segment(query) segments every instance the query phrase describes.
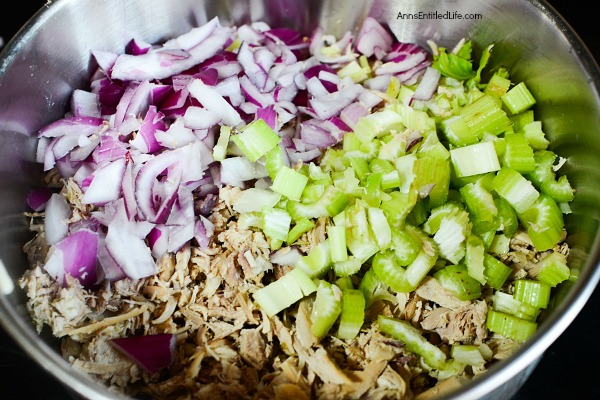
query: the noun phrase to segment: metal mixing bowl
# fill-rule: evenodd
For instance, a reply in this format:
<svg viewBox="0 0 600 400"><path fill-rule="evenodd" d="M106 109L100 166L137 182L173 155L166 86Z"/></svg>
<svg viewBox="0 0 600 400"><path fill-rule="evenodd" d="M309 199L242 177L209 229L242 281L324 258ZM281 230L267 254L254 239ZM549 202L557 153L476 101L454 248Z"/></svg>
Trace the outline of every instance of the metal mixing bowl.
<svg viewBox="0 0 600 400"><path fill-rule="evenodd" d="M99 49L120 52L131 37L142 38L148 42L156 42L184 32L216 15L225 23L237 24L261 19L274 26L288 26L309 32L318 25L335 34L355 29L367 14L389 25L399 40L423 44L432 37L440 46L450 47L463 37L473 40L476 50L492 42L497 43L492 63L510 66L511 75L518 81L525 81L538 101L535 110L556 152L569 160L564 168L577 192L566 222L571 250L569 264L580 278L562 293L554 311L539 327L538 332L509 359L499 363L448 398L470 398L503 399L512 396L527 378L543 353L571 323L587 301L600 278L599 258L600 178L600 71L585 47L568 25L543 2L518 0L375 0L371 2L331 0L251 0L202 1L198 0L57 0L48 2L5 48L0 56L0 247L0 323L38 363L77 394L90 399L120 399L86 376L72 370L58 352L58 342L50 337L38 336L31 324L24 305L25 296L15 283L28 266L21 247L30 237L25 216L27 191L41 182L42 170L35 162L35 133L41 126L63 115L72 89L84 87L92 70L90 50ZM450 15L480 14L483 19L397 19L398 13L435 12L443 15L447 10Z"/></svg>

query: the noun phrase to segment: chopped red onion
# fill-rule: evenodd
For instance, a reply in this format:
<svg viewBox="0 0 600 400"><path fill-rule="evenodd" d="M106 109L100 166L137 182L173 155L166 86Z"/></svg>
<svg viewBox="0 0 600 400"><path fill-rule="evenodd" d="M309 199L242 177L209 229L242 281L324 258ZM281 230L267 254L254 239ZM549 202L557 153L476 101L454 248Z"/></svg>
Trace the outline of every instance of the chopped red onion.
<svg viewBox="0 0 600 400"><path fill-rule="evenodd" d="M84 287L89 287L97 282L97 275L96 268L98 248L98 234L88 229L81 229L63 238L51 248L48 259L44 267L47 272L61 284L64 285L65 281L65 276L68 275L78 279Z"/></svg>
<svg viewBox="0 0 600 400"><path fill-rule="evenodd" d="M45 217L44 223L45 229L46 241L49 245L53 245L57 243L67 236L68 230L68 220L70 217L71 211L66 199L61 195L53 192L46 204Z"/></svg>
<svg viewBox="0 0 600 400"><path fill-rule="evenodd" d="M48 201L54 192L49 188L44 187L32 189L29 193L27 197L27 203L31 209L37 212L39 211L43 211Z"/></svg>
<svg viewBox="0 0 600 400"><path fill-rule="evenodd" d="M175 358L175 353L177 340L175 334L154 334L143 336L132 336L121 338L114 338L110 340L111 345L149 373L157 373L171 365Z"/></svg>
<svg viewBox="0 0 600 400"><path fill-rule="evenodd" d="M437 69L432 67L427 67L417 87L412 99L426 101L430 99L436 90L441 76L441 72Z"/></svg>

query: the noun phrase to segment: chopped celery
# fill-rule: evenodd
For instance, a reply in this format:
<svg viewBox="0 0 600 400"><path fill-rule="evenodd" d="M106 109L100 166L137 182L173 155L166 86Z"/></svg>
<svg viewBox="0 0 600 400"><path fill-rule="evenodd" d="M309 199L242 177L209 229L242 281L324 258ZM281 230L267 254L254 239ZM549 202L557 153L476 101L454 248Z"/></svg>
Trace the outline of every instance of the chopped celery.
<svg viewBox="0 0 600 400"><path fill-rule="evenodd" d="M544 133L542 129L541 121L533 121L523 126L523 133L529 144L534 150L544 150L548 148L549 142L546 138Z"/></svg>
<svg viewBox="0 0 600 400"><path fill-rule="evenodd" d="M500 170L501 166L493 143L489 141L486 141L462 147L458 147L450 150L450 155L456 176L460 178L483 174Z"/></svg>
<svg viewBox="0 0 600 400"><path fill-rule="evenodd" d="M322 277L331 267L330 245L328 240L325 240L312 248L307 255L300 257L297 261L295 267L302 270L306 275L312 278L317 277Z"/></svg>
<svg viewBox="0 0 600 400"><path fill-rule="evenodd" d="M513 296L515 299L535 307L546 308L549 302L551 290L551 286L543 282L529 279L517 279L514 284L515 284Z"/></svg>
<svg viewBox="0 0 600 400"><path fill-rule="evenodd" d="M362 204L357 202L346 210L346 238L347 246L353 256L362 260L366 260L376 253L380 249L370 228L368 221L366 207Z"/></svg>
<svg viewBox="0 0 600 400"><path fill-rule="evenodd" d="M295 224L289 232L286 239L286 243L291 244L295 242L301 235L310 230L315 226L314 222L307 218L299 218L295 223Z"/></svg>
<svg viewBox="0 0 600 400"><path fill-rule="evenodd" d="M553 198L556 202L563 203L567 203L574 199L574 191L570 185L568 178L564 175L557 179L556 174L553 168L557 156L554 152L546 150L535 151L534 156L537 167L528 176L535 186L539 188L541 192Z"/></svg>
<svg viewBox="0 0 600 400"><path fill-rule="evenodd" d="M478 346L474 345L460 344L453 344L451 350L451 357L456 361L463 364L474 366L481 367L485 364L485 360Z"/></svg>
<svg viewBox="0 0 600 400"><path fill-rule="evenodd" d="M376 301L381 300L386 300L390 301L394 304L396 302L396 298L389 292L386 284L378 278L374 270L371 268L364 273L359 285L359 290L362 291L365 298L365 303L368 308Z"/></svg>
<svg viewBox="0 0 600 400"><path fill-rule="evenodd" d="M295 268L277 280L258 290L253 295L254 299L258 304L269 316L273 316L283 310L290 306L299 300L317 290L317 286L313 282L302 270Z"/></svg>
<svg viewBox="0 0 600 400"><path fill-rule="evenodd" d="M494 73L488 82L484 90L484 93L492 96L500 98L509 90L511 82L510 80L498 73Z"/></svg>
<svg viewBox="0 0 600 400"><path fill-rule="evenodd" d="M483 137L484 131L496 136L506 130L512 123L502 108L500 99L489 95L484 94L476 100L461 109L460 114L464 119L466 124L475 135L480 139Z"/></svg>
<svg viewBox="0 0 600 400"><path fill-rule="evenodd" d="M219 138L213 149L213 159L216 161L221 161L226 158L232 128L223 124L220 128Z"/></svg>
<svg viewBox="0 0 600 400"><path fill-rule="evenodd" d="M488 190L487 191L480 181L468 184L459 189L471 216L474 224L487 227L494 227L497 223L498 211L492 195Z"/></svg>
<svg viewBox="0 0 600 400"><path fill-rule="evenodd" d="M392 233L386 217L384 213L381 209L373 207L369 207L367 210L368 219L370 226L371 230L380 249L385 249L390 245Z"/></svg>
<svg viewBox="0 0 600 400"><path fill-rule="evenodd" d="M489 254L484 254L484 274L486 278L486 283L491 287L497 290L500 290L512 272L512 269L501 261Z"/></svg>
<svg viewBox="0 0 600 400"><path fill-rule="evenodd" d="M394 230L392 233L391 248L394 252L398 263L402 266L407 266L415 260L420 250L420 243L410 234L403 230Z"/></svg>
<svg viewBox="0 0 600 400"><path fill-rule="evenodd" d="M441 256L453 263L458 263L465 256L465 246L464 242L466 238L469 220L467 211L459 211L459 212L447 215L442 218L439 228L434 234L433 239L437 245Z"/></svg>
<svg viewBox="0 0 600 400"><path fill-rule="evenodd" d="M475 235L470 235L466 241L465 263L467 268L468 274L482 285L486 283L486 280L484 272L485 267L484 262L485 249L483 240Z"/></svg>
<svg viewBox="0 0 600 400"><path fill-rule="evenodd" d="M364 322L365 312L365 299L362 291L357 289L344 289L342 292L342 305L339 320L338 330L336 336L341 339L349 340L354 339L359 332Z"/></svg>
<svg viewBox="0 0 600 400"><path fill-rule="evenodd" d="M442 127L442 131L450 143L457 147L469 145L477 143L479 139L470 129L465 122L463 117L460 115L454 115L442 121L441 125Z"/></svg>
<svg viewBox="0 0 600 400"><path fill-rule="evenodd" d="M535 104L535 100L533 96L524 82L521 82L508 90L508 92L501 97L502 100L506 106L512 114L516 114L522 112L526 110Z"/></svg>
<svg viewBox="0 0 600 400"><path fill-rule="evenodd" d="M503 198L515 209L517 213L522 213L534 204L539 197L539 193L534 187L531 182L524 177L518 172L509 168L502 168L497 174L493 182L494 189L499 196Z"/></svg>
<svg viewBox="0 0 600 400"><path fill-rule="evenodd" d="M251 162L254 162L278 145L280 138L269 126L264 120L259 119L253 121L247 125L237 134L232 136L231 139Z"/></svg>
<svg viewBox="0 0 600 400"><path fill-rule="evenodd" d="M540 309L539 308L520 301L516 299L511 295L497 290L492 297L493 305L494 310L510 314L522 319L535 322L539 314Z"/></svg>
<svg viewBox="0 0 600 400"><path fill-rule="evenodd" d="M527 228L527 232L537 251L544 251L553 248L561 239L563 235L564 223L562 212L554 200L550 197L542 194L531 206L518 215L522 225Z"/></svg>
<svg viewBox="0 0 600 400"><path fill-rule="evenodd" d="M285 241L288 237L291 218L285 210L277 208L265 208L262 212L261 226L264 233L269 237L276 240Z"/></svg>
<svg viewBox="0 0 600 400"><path fill-rule="evenodd" d="M379 207L381 202L382 194L381 184L382 178L382 173L373 173L368 176L364 189L363 198L367 204L373 207Z"/></svg>
<svg viewBox="0 0 600 400"><path fill-rule="evenodd" d="M362 265L362 260L354 256L349 256L346 260L340 261L334 261L333 266L333 270L335 271L335 275L341 277L348 277L357 273L361 269Z"/></svg>
<svg viewBox="0 0 600 400"><path fill-rule="evenodd" d="M266 189L248 188L240 193L240 195L233 201L232 208L239 213L254 212L259 212L266 208L272 208L280 201L281 195L270 190Z"/></svg>
<svg viewBox="0 0 600 400"><path fill-rule="evenodd" d="M511 237L517 232L519 225L518 217L515 211L509 203L505 199L498 197L499 198L494 198L494 202L498 211L498 216L500 224L499 228L507 237Z"/></svg>
<svg viewBox="0 0 600 400"><path fill-rule="evenodd" d="M380 280L396 292L408 293L413 289L406 279L406 270L396 261L394 253L390 251L384 251L376 254L372 262L372 269Z"/></svg>
<svg viewBox="0 0 600 400"><path fill-rule="evenodd" d="M537 279L553 287L570 278L570 270L567 264L566 256L564 254L557 252L553 252L539 261L537 267Z"/></svg>
<svg viewBox="0 0 600 400"><path fill-rule="evenodd" d="M395 160L395 166L399 173L400 181L401 179L402 184L400 188L400 192L407 193L411 190L412 182L414 179L414 164L416 160L416 156L413 154L410 154L400 157Z"/></svg>
<svg viewBox="0 0 600 400"><path fill-rule="evenodd" d="M380 137L393 131L403 131L405 127L403 123L403 119L401 115L390 109L386 109L372 113L359 119L359 120L354 128L354 131L358 138L364 143L372 141L375 137Z"/></svg>
<svg viewBox="0 0 600 400"><path fill-rule="evenodd" d="M530 109L514 115L512 115L509 117L513 125L513 131L516 133L524 133L524 128L528 123L534 122L535 118L533 110Z"/></svg>
<svg viewBox="0 0 600 400"><path fill-rule="evenodd" d="M434 278L447 290L460 300L467 301L476 299L481 296L481 286L479 282L470 276L465 266L460 264L455 265L449 265L438 271L434 274Z"/></svg>
<svg viewBox="0 0 600 400"><path fill-rule="evenodd" d="M448 161L440 158L426 156L416 159L413 167L414 177L412 184L422 197L429 196L431 207L435 207L445 203L447 199L450 180L450 166Z"/></svg>
<svg viewBox="0 0 600 400"><path fill-rule="evenodd" d="M271 187L271 190L295 201L299 201L303 191L308 181L308 177L291 168L282 166L276 174L275 178Z"/></svg>
<svg viewBox="0 0 600 400"><path fill-rule="evenodd" d="M346 261L348 257L346 242L346 230L345 226L329 226L327 232L328 238L330 245L331 261L334 262Z"/></svg>
<svg viewBox="0 0 600 400"><path fill-rule="evenodd" d="M486 321L486 325L490 331L497 333L505 337L511 338L518 341L523 342L535 333L537 329L537 324L534 322L522 319L515 316L498 311L490 310L488 313Z"/></svg>
<svg viewBox="0 0 600 400"><path fill-rule="evenodd" d="M328 186L318 200L310 203L302 203L295 201L287 201L287 210L295 221L296 220L302 218L315 218L336 215L346 207L348 203L348 196L339 189L333 186Z"/></svg>
<svg viewBox="0 0 600 400"><path fill-rule="evenodd" d="M422 334L420 330L414 327L407 321L395 319L381 315L378 315L378 325L381 332L403 342L408 350L422 357L426 364L433 368L442 369L447 365L447 357L445 353L426 339Z"/></svg>
<svg viewBox="0 0 600 400"><path fill-rule="evenodd" d="M423 229L427 234L431 235L435 234L438 230L440 226L442 219L450 215L456 215L464 210L463 205L455 201L450 201L445 204L432 209L429 216L427 220L423 225Z"/></svg>
<svg viewBox="0 0 600 400"><path fill-rule="evenodd" d="M410 191L407 193L403 193L398 191L394 191L389 194L389 199L385 200L382 200L380 207L384 212L389 224L392 229L400 229L405 223L406 218L409 213L414 207L417 201L418 196L416 191Z"/></svg>
<svg viewBox="0 0 600 400"><path fill-rule="evenodd" d="M536 166L533 149L524 135L515 133L515 134L506 135L505 138L506 147L504 155L504 164L505 166L523 174L527 174L533 171Z"/></svg>
<svg viewBox="0 0 600 400"><path fill-rule="evenodd" d="M335 285L333 285L324 280L320 280L316 292L316 296L311 315L311 333L318 338L324 337L330 330L337 320L342 310L342 291Z"/></svg>
<svg viewBox="0 0 600 400"><path fill-rule="evenodd" d="M504 234L495 234L491 244L488 250L489 253L494 255L501 256L505 255L510 249L510 240L508 236Z"/></svg>

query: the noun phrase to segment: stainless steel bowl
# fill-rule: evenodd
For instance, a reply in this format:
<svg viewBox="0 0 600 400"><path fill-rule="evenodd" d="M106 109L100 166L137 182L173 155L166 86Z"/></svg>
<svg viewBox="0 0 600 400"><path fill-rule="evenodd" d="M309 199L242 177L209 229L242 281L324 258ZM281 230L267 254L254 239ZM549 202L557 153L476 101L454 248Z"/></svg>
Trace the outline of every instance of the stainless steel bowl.
<svg viewBox="0 0 600 400"><path fill-rule="evenodd" d="M570 267L579 274L579 280L562 293L554 311L540 326L538 332L509 359L498 364L466 386L450 394L446 398L475 399L509 399L528 377L544 352L572 322L587 301L600 279L599 255L600 221L600 95L600 70L581 41L566 23L545 2L518 0L375 0L371 2L331 0L250 0L201 1L197 0L55 0L47 3L5 48L0 55L0 238L0 323L35 361L79 395L91 399L122 399L88 377L72 370L59 354L57 341L47 336L39 337L32 328L24 305L25 296L15 283L28 266L21 247L29 237L27 222L22 213L26 210L25 197L30 188L41 182L41 168L34 162L35 133L42 125L63 116L70 93L76 88L83 87L92 70L90 50L101 49L120 52L130 38L135 37L154 43L181 33L218 15L224 23L237 24L261 19L275 26L288 26L309 32L318 25L335 34L356 29L363 17L370 15L389 25L400 40L421 43L432 37L440 45L450 47L462 38L472 39L479 49L491 42L496 42L493 63L511 66L512 77L526 82L538 100L536 110L555 151L568 159L565 169L577 193L566 221L571 249ZM398 18L398 13L446 14L449 18ZM458 19L459 15L478 14L482 18Z"/></svg>

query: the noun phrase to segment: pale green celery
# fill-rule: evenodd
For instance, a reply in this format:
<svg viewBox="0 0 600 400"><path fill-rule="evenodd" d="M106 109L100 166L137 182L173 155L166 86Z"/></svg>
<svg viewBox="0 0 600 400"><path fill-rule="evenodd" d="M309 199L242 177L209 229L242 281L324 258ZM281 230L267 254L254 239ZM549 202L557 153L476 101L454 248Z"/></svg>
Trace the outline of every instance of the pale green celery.
<svg viewBox="0 0 600 400"><path fill-rule="evenodd" d="M415 289L409 284L406 278L406 271L397 261L393 251L385 251L383 252L378 252L374 257L372 261L371 268L379 279L393 290L397 292L408 293Z"/></svg>
<svg viewBox="0 0 600 400"><path fill-rule="evenodd" d="M385 109L380 111L374 112L368 115L361 117L355 126L354 132L363 143L367 143L373 141L376 137L380 137L391 132L393 130L399 132L403 131L405 128L402 116L393 110L389 109Z"/></svg>
<svg viewBox="0 0 600 400"><path fill-rule="evenodd" d="M335 261L333 264L333 269L336 276L343 277L348 277L353 275L357 273L361 269L362 265L362 260L354 256L349 256L346 260L340 261Z"/></svg>
<svg viewBox="0 0 600 400"><path fill-rule="evenodd" d="M255 162L261 157L265 155L272 149L279 144L280 138L269 126L264 120L260 119L253 121L244 127L238 134L231 136L231 139L251 162Z"/></svg>
<svg viewBox="0 0 600 400"><path fill-rule="evenodd" d="M501 256L505 255L510 249L510 239L506 234L500 233L502 234L496 234L488 250L489 253L494 255Z"/></svg>
<svg viewBox="0 0 600 400"><path fill-rule="evenodd" d="M364 322L365 312L365 299L362 291L358 289L346 289L342 291L342 307L339 320L338 330L336 336L341 339L350 340L355 338L358 334Z"/></svg>
<svg viewBox="0 0 600 400"><path fill-rule="evenodd" d="M381 180L381 187L384 191L386 190L400 188L402 185L402 181L399 172L396 170L394 170L383 174Z"/></svg>
<svg viewBox="0 0 600 400"><path fill-rule="evenodd" d="M393 191L388 194L390 198L382 201L380 207L384 212L389 224L392 229L400 229L404 226L406 218L417 202L418 196L416 190L412 190L407 193L405 193L398 191Z"/></svg>
<svg viewBox="0 0 600 400"><path fill-rule="evenodd" d="M285 241L288 244L292 244L305 233L311 230L316 225L313 221L307 218L301 218L296 220L294 226L291 228Z"/></svg>
<svg viewBox="0 0 600 400"><path fill-rule="evenodd" d="M418 191L419 195L423 198L429 196L430 207L436 207L445 203L447 199L450 182L450 165L448 160L435 157L427 157L416 158L413 168L414 178L412 184L413 188Z"/></svg>
<svg viewBox="0 0 600 400"><path fill-rule="evenodd" d="M369 207L367 210L368 219L371 230L380 249L385 249L390 245L392 233L386 217L384 213L381 209L373 207Z"/></svg>
<svg viewBox="0 0 600 400"><path fill-rule="evenodd" d="M451 357L456 361L463 364L468 365L479 367L483 367L485 364L485 360L478 346L474 345L458 344L453 344L451 350Z"/></svg>
<svg viewBox="0 0 600 400"><path fill-rule="evenodd" d="M266 236L279 241L283 241L287 240L288 235L291 222L291 217L285 210L277 208L264 208L262 213L261 227Z"/></svg>
<svg viewBox="0 0 600 400"><path fill-rule="evenodd" d="M371 69L368 66L366 67L361 66L355 59L338 70L337 73L340 78L350 77L355 83L359 83L369 78L371 73Z"/></svg>
<svg viewBox="0 0 600 400"><path fill-rule="evenodd" d="M436 272L433 276L444 288L460 300L466 301L475 300L481 296L481 285L477 280L470 276L465 266L461 264L449 265Z"/></svg>
<svg viewBox="0 0 600 400"><path fill-rule="evenodd" d="M348 260L348 256L346 242L346 230L345 226L336 226L332 225L327 228L327 233L330 245L331 261L335 263L336 262L344 261Z"/></svg>
<svg viewBox="0 0 600 400"><path fill-rule="evenodd" d="M491 287L499 291L504 285L509 276L513 272L511 268L498 259L491 255L486 253L484 256L484 274L486 278L486 283Z"/></svg>
<svg viewBox="0 0 600 400"><path fill-rule="evenodd" d="M421 242L410 234L403 230L394 230L392 233L392 237L391 248L394 252L398 264L402 266L407 266L414 261L419 253L421 246Z"/></svg>
<svg viewBox="0 0 600 400"><path fill-rule="evenodd" d="M311 316L311 332L316 338L321 338L327 335L337 320L342 310L342 291L335 285L333 285L321 279L317 288L315 301L313 305Z"/></svg>
<svg viewBox="0 0 600 400"><path fill-rule="evenodd" d="M459 114L463 117L466 124L477 138L482 139L484 132L496 135L503 133L512 124L502 107L500 99L486 94L483 94L475 100L461 109Z"/></svg>
<svg viewBox="0 0 600 400"><path fill-rule="evenodd" d="M433 254L425 249L420 250L416 257L406 268L404 277L410 288L410 291L414 291L419 285L427 274L432 270L438 259L437 254Z"/></svg>
<svg viewBox="0 0 600 400"><path fill-rule="evenodd" d="M394 171L395 169L394 165L389 161L381 159L375 158L369 162L369 168L372 173L379 173L383 174Z"/></svg>
<svg viewBox="0 0 600 400"><path fill-rule="evenodd" d="M537 251L545 251L553 248L561 239L563 235L564 223L562 212L554 200L543 193L530 207L518 215L522 225L526 227L528 235Z"/></svg>
<svg viewBox="0 0 600 400"><path fill-rule="evenodd" d="M424 140L421 141L417 148L417 158L429 157L441 159L446 160L450 158L449 150L440 142L436 132L434 131L429 131L424 134Z"/></svg>
<svg viewBox="0 0 600 400"><path fill-rule="evenodd" d="M415 226L419 226L426 222L429 215L429 198L426 198L421 201L418 201L408 215L406 219L406 222L411 224Z"/></svg>
<svg viewBox="0 0 600 400"><path fill-rule="evenodd" d="M302 192L301 203L312 203L317 201L322 196L325 191L326 186L327 188L331 184L323 183L316 181L309 181Z"/></svg>
<svg viewBox="0 0 600 400"><path fill-rule="evenodd" d="M284 150L281 146L277 145L267 152L265 156L266 168L270 178L274 180L278 172L281 168L286 167L284 160Z"/></svg>
<svg viewBox="0 0 600 400"><path fill-rule="evenodd" d="M493 310L489 310L486 321L486 325L489 330L505 337L514 339L520 342L523 342L533 335L537 329L537 323L525 320L503 312Z"/></svg>
<svg viewBox="0 0 600 400"><path fill-rule="evenodd" d="M308 176L310 180L315 181L322 182L326 184L330 184L333 183L330 172L322 170L320 167L313 162L311 162L307 165L308 171Z"/></svg>
<svg viewBox="0 0 600 400"><path fill-rule="evenodd" d="M469 275L483 285L487 282L484 273L485 267L484 262L485 248L483 240L475 235L470 235L466 241L466 245L465 262L467 269Z"/></svg>
<svg viewBox="0 0 600 400"><path fill-rule="evenodd" d="M353 157L348 160L350 160L350 164L359 180L363 183L365 181L370 172L367 160L357 157Z"/></svg>
<svg viewBox="0 0 600 400"><path fill-rule="evenodd" d="M484 90L485 94L500 98L508 91L510 87L511 81L505 77L501 74L495 73L490 79L487 84Z"/></svg>
<svg viewBox="0 0 600 400"><path fill-rule="evenodd" d="M338 163L337 163L331 167L335 167L335 170L342 170L347 167L346 163L349 163L349 160L353 158L361 158L365 160L369 161L376 157L380 150L382 143L380 140L373 140L369 142L362 143L359 150L353 150L344 152L343 150L339 150L343 153L340 153L341 157Z"/></svg>
<svg viewBox="0 0 600 400"><path fill-rule="evenodd" d="M316 218L328 216L335 216L344 209L345 209L348 204L348 196L334 186L328 186L319 199L310 203L302 203L295 201L288 201L287 206L287 210L294 220L302 218Z"/></svg>
<svg viewBox="0 0 600 400"><path fill-rule="evenodd" d="M220 128L219 137L213 149L213 159L216 161L220 161L224 160L227 154L227 150L229 145L230 136L231 134L232 128L228 126L222 125Z"/></svg>
<svg viewBox="0 0 600 400"><path fill-rule="evenodd" d="M353 205L347 208L346 213L346 240L347 246L353 256L363 261L365 261L379 251L379 247L373 234L370 229L367 216L366 206L358 201Z"/></svg>
<svg viewBox="0 0 600 400"><path fill-rule="evenodd" d="M387 88L386 89L386 96L387 96L392 99L396 99L399 96L401 87L402 85L399 79L394 76L392 76L389 83Z"/></svg>
<svg viewBox="0 0 600 400"><path fill-rule="evenodd" d="M382 173L371 173L367 178L366 182L364 186L364 192L362 198L369 206L375 207L379 207L381 203L383 191L381 187Z"/></svg>
<svg viewBox="0 0 600 400"><path fill-rule="evenodd" d="M437 232L444 217L457 214L460 212L464 212L464 208L461 203L459 203L456 201L450 201L440 206L436 207L432 209L429 216L427 220L423 225L423 229L428 235L433 235Z"/></svg>
<svg viewBox="0 0 600 400"><path fill-rule="evenodd" d="M362 291L365 298L365 303L368 308L375 302L381 300L385 300L395 304L397 299L388 291L388 286L378 278L374 270L370 267L364 274L359 284L359 290Z"/></svg>
<svg viewBox="0 0 600 400"><path fill-rule="evenodd" d="M362 142L354 132L348 132L346 133L345 133L342 139L342 149L347 152L347 151L351 151L360 150L362 143Z"/></svg>
<svg viewBox="0 0 600 400"><path fill-rule="evenodd" d="M378 158L384 160L392 161L406 154L407 140L407 135L403 132L394 134L390 140L381 144L379 151Z"/></svg>
<svg viewBox="0 0 600 400"><path fill-rule="evenodd" d="M520 113L513 115L509 117L512 123L513 132L518 133L524 133L524 127L528 124L535 121L535 116L533 110L527 110Z"/></svg>
<svg viewBox="0 0 600 400"><path fill-rule="evenodd" d="M557 179L555 170L553 169L555 161L557 157L556 153L548 150L542 150L534 152L534 157L537 165L534 171L527 176L541 192L551 197L558 203L567 203L573 200L575 191L573 190L565 174Z"/></svg>
<svg viewBox="0 0 600 400"><path fill-rule="evenodd" d="M482 139L482 141L487 142L492 142L494 146L497 156L499 160L503 158L506 150L506 142L504 137L500 137L496 136L486 133L484 133L484 135Z"/></svg>
<svg viewBox="0 0 600 400"><path fill-rule="evenodd" d="M397 98L401 104L408 105L412 100L413 95L414 97L415 90L405 85L402 85L399 90L397 97Z"/></svg>
<svg viewBox="0 0 600 400"><path fill-rule="evenodd" d="M528 279L517 279L514 283L514 290L513 297L517 300L535 307L542 308L547 308L550 298L551 290L551 286L546 283L539 281Z"/></svg>
<svg viewBox="0 0 600 400"><path fill-rule="evenodd" d="M426 339L422 334L420 330L416 328L406 321L395 319L381 315L378 315L378 325L381 332L404 343L408 350L422 357L426 364L433 368L442 369L447 366L447 357L445 353Z"/></svg>
<svg viewBox="0 0 600 400"><path fill-rule="evenodd" d="M399 173L399 177L402 183L399 189L401 193L408 193L411 189L414 178L414 164L417 158L414 154L409 154L403 156L396 159L394 163L396 168Z"/></svg>
<svg viewBox="0 0 600 400"><path fill-rule="evenodd" d="M558 252L553 252L538 262L537 267L537 279L555 288L560 283L569 279L571 270L567 265L566 255Z"/></svg>
<svg viewBox="0 0 600 400"><path fill-rule="evenodd" d="M354 168L350 167L342 171L337 171L332 173L333 185L340 189L344 193L350 196L359 197L363 194L364 190L360 185L360 180L356 176Z"/></svg>
<svg viewBox="0 0 600 400"><path fill-rule="evenodd" d="M249 188L242 191L238 197L233 202L233 209L239 213L252 212L259 212L265 208L272 208L280 201L281 195L268 189Z"/></svg>
<svg viewBox="0 0 600 400"><path fill-rule="evenodd" d="M536 102L535 99L524 82L521 82L516 85L510 89L501 98L503 102L509 111L513 114L517 114L526 110L533 106Z"/></svg>
<svg viewBox="0 0 600 400"><path fill-rule="evenodd" d="M434 119L429 116L425 111L416 110L410 106L398 103L394 103L387 106L386 109L392 110L400 115L403 125L408 129L426 132L431 131L435 131L436 128Z"/></svg>
<svg viewBox="0 0 600 400"><path fill-rule="evenodd" d="M478 137L472 132L465 122L463 117L460 115L455 115L445 119L441 123L442 131L449 142L454 146L459 147L474 144L479 141Z"/></svg>
<svg viewBox="0 0 600 400"><path fill-rule="evenodd" d="M460 188L459 190L464 200L472 219L474 225L477 225L486 227L491 227L497 225L498 214L498 210L496 206L492 195L483 185L479 179L477 182L468 184Z"/></svg>
<svg viewBox="0 0 600 400"><path fill-rule="evenodd" d="M270 318L290 306L304 297L316 291L317 287L314 283L311 278L306 275L301 269L295 268L277 280L258 290L253 295L254 299Z"/></svg>
<svg viewBox="0 0 600 400"><path fill-rule="evenodd" d="M539 308L520 301L516 299L511 295L497 290L492 297L493 307L494 310L509 314L522 319L535 322L539 314L540 309Z"/></svg>
<svg viewBox="0 0 600 400"><path fill-rule="evenodd" d="M273 191L287 197L287 198L295 201L299 201L302 195L303 190L308 182L308 177L291 168L283 166L278 171L271 187Z"/></svg>
<svg viewBox="0 0 600 400"><path fill-rule="evenodd" d="M549 142L546 138L544 133L542 129L542 125L541 121L533 121L523 127L523 133L529 144L534 150L544 150L548 148Z"/></svg>
<svg viewBox="0 0 600 400"><path fill-rule="evenodd" d="M330 245L329 240L325 240L312 248L307 255L300 257L297 261L295 267L302 270L305 274L311 278L319 278L329 271L332 264L330 254Z"/></svg>
<svg viewBox="0 0 600 400"><path fill-rule="evenodd" d="M535 203L539 196L539 192L534 187L531 182L524 177L518 172L509 168L502 168L497 174L493 182L494 189L499 196L503 198L514 208L517 213L521 213L530 208Z"/></svg>
<svg viewBox="0 0 600 400"><path fill-rule="evenodd" d="M262 228L262 214L259 212L246 212L239 215L238 220L238 227L241 229L248 229L252 227Z"/></svg>
<svg viewBox="0 0 600 400"><path fill-rule="evenodd" d="M450 150L450 154L456 176L460 178L483 174L500 170L500 163L493 142L486 141L462 147L458 147Z"/></svg>
<svg viewBox="0 0 600 400"><path fill-rule="evenodd" d="M440 256L455 264L461 261L465 254L465 241L467 234L469 219L467 211L455 214L447 215L441 220L439 229L436 232L433 237L434 242L437 244Z"/></svg>
<svg viewBox="0 0 600 400"><path fill-rule="evenodd" d="M503 158L503 165L516 171L523 174L527 174L533 172L536 167L533 148L529 144L527 138L522 134L515 133L515 134L506 135L505 138L506 149Z"/></svg>
<svg viewBox="0 0 600 400"><path fill-rule="evenodd" d="M498 217L500 224L499 229L508 237L512 237L517 231L519 226L519 222L515 211L510 204L504 198L498 197L494 198L494 202L498 211Z"/></svg>

